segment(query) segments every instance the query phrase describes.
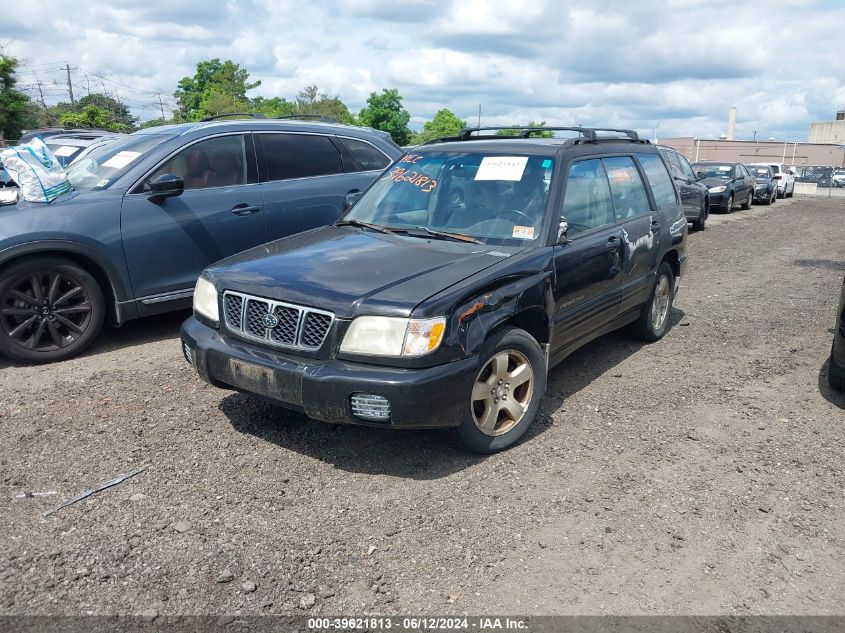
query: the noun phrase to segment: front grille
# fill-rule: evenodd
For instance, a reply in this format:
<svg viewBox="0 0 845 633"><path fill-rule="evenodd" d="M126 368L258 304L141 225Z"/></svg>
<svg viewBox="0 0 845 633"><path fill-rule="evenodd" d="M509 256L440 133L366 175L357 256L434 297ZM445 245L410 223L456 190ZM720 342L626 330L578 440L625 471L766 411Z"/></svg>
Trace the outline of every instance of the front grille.
<svg viewBox="0 0 845 633"><path fill-rule="evenodd" d="M330 330L334 317L333 313L228 291L224 293L224 309L226 326L230 331L254 340L260 340L274 346L315 350L322 346Z"/></svg>

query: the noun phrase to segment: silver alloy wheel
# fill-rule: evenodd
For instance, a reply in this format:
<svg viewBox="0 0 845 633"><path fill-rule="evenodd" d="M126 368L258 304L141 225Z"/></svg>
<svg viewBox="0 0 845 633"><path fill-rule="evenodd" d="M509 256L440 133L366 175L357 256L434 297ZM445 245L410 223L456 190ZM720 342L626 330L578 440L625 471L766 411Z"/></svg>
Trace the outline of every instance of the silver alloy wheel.
<svg viewBox="0 0 845 633"><path fill-rule="evenodd" d="M489 436L503 435L515 427L523 418L531 402L534 388L534 373L529 361L523 353L513 349L497 352L479 372L472 391L471 406L473 416L476 426L485 434Z"/></svg>
<svg viewBox="0 0 845 633"><path fill-rule="evenodd" d="M652 327L657 333L661 330L666 320L668 314L671 295L671 290L668 276L664 275L659 278L655 290L652 308Z"/></svg>

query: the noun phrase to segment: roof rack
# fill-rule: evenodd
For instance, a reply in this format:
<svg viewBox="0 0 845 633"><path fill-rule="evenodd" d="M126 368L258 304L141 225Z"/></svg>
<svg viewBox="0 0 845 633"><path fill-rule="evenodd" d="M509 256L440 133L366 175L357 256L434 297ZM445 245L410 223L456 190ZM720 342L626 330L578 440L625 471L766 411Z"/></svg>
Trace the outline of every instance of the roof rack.
<svg viewBox="0 0 845 633"><path fill-rule="evenodd" d="M337 123L336 119L324 115L314 114L291 114L289 115L283 115L274 118L279 119L317 119L321 122L330 123Z"/></svg>
<svg viewBox="0 0 845 633"><path fill-rule="evenodd" d="M614 132L624 135L629 140L635 142L649 142L646 140L640 139L636 131L627 129L544 126L527 126L513 125L508 126L474 127L464 128L457 136L446 139L437 139L431 142L445 142L449 140L456 140L465 141L475 139L490 139L503 140L516 138L525 139L536 133L551 131L569 131L578 132L580 136L576 139L572 139L573 142L590 142L594 143L603 140L619 140L618 136L610 138L599 136L598 132ZM493 135L473 136L474 133L486 131L500 131L503 130L520 130L519 136L505 136Z"/></svg>
<svg viewBox="0 0 845 633"><path fill-rule="evenodd" d="M248 117L256 119L266 119L266 116L264 114L252 112L234 112L232 113L225 113L217 115L206 117L200 120L203 122L207 122L225 118L233 117L237 116L242 117Z"/></svg>

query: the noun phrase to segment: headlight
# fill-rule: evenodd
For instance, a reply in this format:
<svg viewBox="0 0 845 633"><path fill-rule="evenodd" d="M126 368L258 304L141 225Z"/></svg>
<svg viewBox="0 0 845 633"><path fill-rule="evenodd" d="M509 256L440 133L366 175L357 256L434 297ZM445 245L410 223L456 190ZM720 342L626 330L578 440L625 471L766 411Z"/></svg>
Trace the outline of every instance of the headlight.
<svg viewBox="0 0 845 633"><path fill-rule="evenodd" d="M726 186L715 186L717 187L713 187L709 188L709 192L712 193L721 193L725 191L726 190Z"/></svg>
<svg viewBox="0 0 845 633"><path fill-rule="evenodd" d="M213 284L205 278L200 277L195 287L193 302L193 310L215 323L219 323L218 297L217 292Z"/></svg>
<svg viewBox="0 0 845 633"><path fill-rule="evenodd" d="M445 318L421 319L413 319L390 317L362 316L355 319L350 326L340 347L340 352L347 353L395 357L403 356L408 357L424 355L437 349L441 343L445 329Z"/></svg>

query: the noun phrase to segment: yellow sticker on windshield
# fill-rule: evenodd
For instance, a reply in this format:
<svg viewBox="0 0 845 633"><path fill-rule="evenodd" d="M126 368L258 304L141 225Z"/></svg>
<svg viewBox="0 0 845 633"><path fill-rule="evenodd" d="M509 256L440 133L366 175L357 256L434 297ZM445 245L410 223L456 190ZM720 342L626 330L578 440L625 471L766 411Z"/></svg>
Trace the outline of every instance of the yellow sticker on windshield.
<svg viewBox="0 0 845 633"><path fill-rule="evenodd" d="M512 237L522 239L534 239L534 227L530 226L523 226L515 225L513 228Z"/></svg>

